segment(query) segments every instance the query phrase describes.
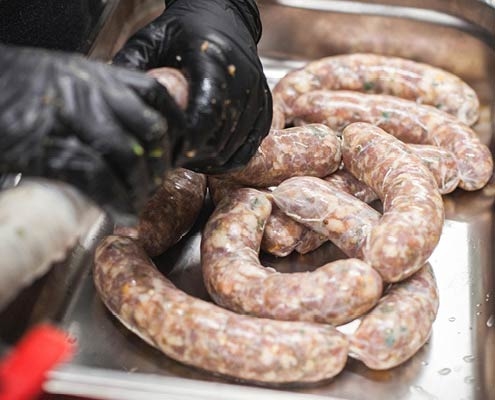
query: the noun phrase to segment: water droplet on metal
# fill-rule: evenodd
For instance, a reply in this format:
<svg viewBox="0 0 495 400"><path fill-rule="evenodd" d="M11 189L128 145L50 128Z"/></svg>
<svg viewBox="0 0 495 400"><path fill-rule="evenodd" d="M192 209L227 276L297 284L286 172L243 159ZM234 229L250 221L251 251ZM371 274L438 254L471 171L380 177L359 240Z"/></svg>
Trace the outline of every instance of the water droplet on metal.
<svg viewBox="0 0 495 400"><path fill-rule="evenodd" d="M426 361L422 361L421 363L423 366L427 366L429 363Z"/></svg>
<svg viewBox="0 0 495 400"><path fill-rule="evenodd" d="M447 319L451 322L453 322L457 319L455 317L451 317Z"/></svg>
<svg viewBox="0 0 495 400"><path fill-rule="evenodd" d="M477 312L476 313L477 316L481 315L481 312L479 311Z"/></svg>
<svg viewBox="0 0 495 400"><path fill-rule="evenodd" d="M482 304L478 303L477 302L476 307L480 307L481 305Z"/></svg>
<svg viewBox="0 0 495 400"><path fill-rule="evenodd" d="M437 372L441 375L448 375L451 371L451 369L449 368L444 368L440 370Z"/></svg>
<svg viewBox="0 0 495 400"><path fill-rule="evenodd" d="M467 355L463 357L463 360L466 362L471 362L475 360L475 356L471 355Z"/></svg>
<svg viewBox="0 0 495 400"><path fill-rule="evenodd" d="M466 376L464 379L464 382L469 384L474 382L475 378L474 380L474 377L470 376Z"/></svg>
<svg viewBox="0 0 495 400"><path fill-rule="evenodd" d="M428 400L438 400L438 397L428 392L422 387L418 385L414 385L410 387L410 391L417 394L421 394L422 396L422 398L424 398Z"/></svg>
<svg viewBox="0 0 495 400"><path fill-rule="evenodd" d="M490 328L494 326L495 324L495 317L493 313L488 319L486 323L486 326Z"/></svg>

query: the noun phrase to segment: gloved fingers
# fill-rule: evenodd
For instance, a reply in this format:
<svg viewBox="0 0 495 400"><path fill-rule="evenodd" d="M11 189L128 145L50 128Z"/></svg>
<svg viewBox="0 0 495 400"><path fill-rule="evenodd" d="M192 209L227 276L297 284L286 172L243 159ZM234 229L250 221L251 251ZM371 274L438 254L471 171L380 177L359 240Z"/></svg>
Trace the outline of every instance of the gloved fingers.
<svg viewBox="0 0 495 400"><path fill-rule="evenodd" d="M235 164L240 167L247 163L259 146L261 141L269 131L272 114L272 107L271 96L265 78L260 76L260 82L256 83L249 93L247 104L242 107L242 112L235 128L235 133L230 135L229 140L218 156L218 162L211 163L210 167L220 169L226 171L233 167L232 163L227 163L228 160L233 160L233 155L236 154ZM245 150L240 151L241 147Z"/></svg>
<svg viewBox="0 0 495 400"><path fill-rule="evenodd" d="M192 98L188 110L189 124L183 154L192 154L191 158L182 160L185 166L190 166L195 169L210 170L221 168L249 137L257 144L268 133L271 117L271 97L259 60L247 60L243 63L237 61L237 67L232 64L216 51L215 46L209 45L205 51L200 53L194 53L189 57L197 59L193 62L186 56L184 62L184 67L191 65L201 67L199 72L194 67L190 69ZM259 128L254 139L252 129L260 110L268 108L268 114L262 114L267 118L259 120ZM214 108L211 103L219 107Z"/></svg>
<svg viewBox="0 0 495 400"><path fill-rule="evenodd" d="M125 99L120 92L111 91L107 94L107 98L114 104L115 109L122 110L119 114L133 132L137 130L136 135L147 141L163 137L164 132L173 130L182 131L185 126L185 115L180 109L175 101L166 88L155 79L140 72L131 71L120 68L115 68L115 72L112 77L124 85L136 94L141 101L159 113L149 113L145 111L136 115L136 111L144 106L138 103L136 99L132 99L128 95ZM148 129L143 130L143 126L148 127ZM174 136L169 133L170 138Z"/></svg>
<svg viewBox="0 0 495 400"><path fill-rule="evenodd" d="M169 25L165 23L165 19L162 15L132 35L120 50L116 54L113 59L113 64L129 68L141 70L146 70L162 66L161 59L162 55L167 53L167 38L177 36L172 31L177 28Z"/></svg>
<svg viewBox="0 0 495 400"><path fill-rule="evenodd" d="M269 126L267 126L267 121L271 121L272 115L272 105L271 96L268 91L267 98L267 105L259 110L255 123L247 139L237 150L225 164L220 167L215 169L211 169L211 173L220 173L241 168L245 166L256 152L260 145L262 140L269 134Z"/></svg>
<svg viewBox="0 0 495 400"><path fill-rule="evenodd" d="M111 91L107 93L103 93L103 97L111 115L117 122L146 146L147 150L154 150L152 143L160 142L166 134L168 126L166 118L159 112L152 108L138 97L131 92L126 94Z"/></svg>
<svg viewBox="0 0 495 400"><path fill-rule="evenodd" d="M249 137L251 133L253 121L256 120L256 116L260 111L255 107L258 103L257 95L259 91L255 88L250 94L239 99L239 106L225 109L223 114L234 113L230 120L232 124L224 124L216 133L226 141L223 147L213 144L212 149L207 149L202 142L203 138L199 133L192 133L191 138L190 145L195 146L201 149L194 157L188 160L184 158L184 166L188 168L206 173L222 170L223 166Z"/></svg>
<svg viewBox="0 0 495 400"><path fill-rule="evenodd" d="M159 179L167 167L166 163L162 162L165 152L164 136L145 143L134 136L132 132L128 132L122 122L114 112L114 108L100 92L90 91L85 101L79 104L80 109L93 118L75 118L71 113L69 118L63 115L59 118L66 124L59 127L58 136L67 136L67 132L74 132L83 144L91 147L102 155L112 172L119 180L125 189L130 192L133 202L138 205L156 188L155 178ZM157 148L163 151L157 153ZM151 151L154 145L155 151Z"/></svg>
<svg viewBox="0 0 495 400"><path fill-rule="evenodd" d="M207 173L212 175L240 169L246 165L256 152L259 147L262 140L268 133L266 125L266 120L270 118L271 114L270 108L265 107L261 109L258 109L254 116L255 120L254 125L250 126L249 130L244 138L244 142L237 147L229 159L220 165L213 163L203 165L199 165L195 168L190 168L198 172Z"/></svg>
<svg viewBox="0 0 495 400"><path fill-rule="evenodd" d="M45 108L36 113L32 112L26 113L18 112L14 109L7 109L0 120L0 132L2 135L0 142L0 170L3 172L23 172L37 168L36 160L41 151L41 144L53 127L55 123L55 116L51 109Z"/></svg>
<svg viewBox="0 0 495 400"><path fill-rule="evenodd" d="M131 97L122 101L120 99L109 97L107 100L115 118L123 131L128 132L122 143L122 151L128 158L139 157L143 159L146 164L150 181L150 188L153 188L161 178L165 170L170 167L171 161L171 153L172 144L169 139L169 132L167 121L156 111L148 107L136 97ZM159 129L161 134L158 136L152 132Z"/></svg>
<svg viewBox="0 0 495 400"><path fill-rule="evenodd" d="M184 54L184 68L189 77L190 87L189 103L186 111L187 119L187 128L180 154L184 163L201 161L215 157L225 145L234 130L242 108L247 100L246 95L236 96L228 90L234 85L233 76L229 74L227 63L221 51L211 43L205 51L195 51L191 50ZM239 79L248 79L247 75Z"/></svg>
<svg viewBox="0 0 495 400"><path fill-rule="evenodd" d="M38 173L31 174L65 181L75 186L101 206L109 206L125 212L131 211L133 207L131 199L127 191L101 154L90 147L82 143L75 137L56 137L44 143L43 150L39 162L42 166Z"/></svg>

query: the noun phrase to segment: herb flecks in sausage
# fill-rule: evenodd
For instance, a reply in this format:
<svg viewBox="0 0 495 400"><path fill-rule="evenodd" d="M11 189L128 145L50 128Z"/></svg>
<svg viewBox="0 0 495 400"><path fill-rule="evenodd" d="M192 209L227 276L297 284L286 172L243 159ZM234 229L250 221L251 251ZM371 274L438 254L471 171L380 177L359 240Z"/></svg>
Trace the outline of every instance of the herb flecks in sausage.
<svg viewBox="0 0 495 400"><path fill-rule="evenodd" d="M269 320L236 314L210 303L190 296L178 289L158 271L138 243L130 238L114 235L106 238L100 243L95 253L94 278L99 295L109 309L118 317L120 321L147 342L172 358L182 363L215 373L260 384L273 383L316 382L329 379L336 375L344 368L347 358L348 342L345 336L329 325Z"/></svg>
<svg viewBox="0 0 495 400"><path fill-rule="evenodd" d="M303 127L296 127L279 130L271 130L267 137L263 140L259 148L248 164L242 170L216 176L220 179L226 179L242 185L264 188L277 185L286 179L297 175L326 176L337 170L341 162L340 142L335 132L323 124L311 124Z"/></svg>
<svg viewBox="0 0 495 400"><path fill-rule="evenodd" d="M411 357L422 347L429 337L438 308L438 291L434 275L430 265L427 264L405 281L393 285L386 295L381 299L376 307L365 316L354 334L350 335L350 355L360 360L371 369L389 369L401 364Z"/></svg>
<svg viewBox="0 0 495 400"><path fill-rule="evenodd" d="M438 153L444 152L445 157L435 156L439 161L434 165L429 165L443 194L451 192L457 185L466 190L478 190L486 185L493 173L493 159L489 148L481 142L475 131L452 116L431 106L418 104L412 101L386 95L374 95L348 91L335 91L321 90L304 94L295 101L292 108L296 124L322 123L339 132L352 122L368 122L381 128L406 143L427 145L439 148ZM427 152L432 155L434 148L430 148ZM451 152L450 156L445 152Z"/></svg>
<svg viewBox="0 0 495 400"><path fill-rule="evenodd" d="M293 320L341 324L352 320L375 305L382 293L382 282L380 276L367 264L357 259L339 260L325 265L312 272L283 274L262 266L258 257L258 253L263 232L258 229L260 220L266 221L271 211L271 203L264 193L253 189L239 189L220 202L205 226L201 244L201 261L205 284L211 296L217 304L237 312L282 320ZM253 209L253 199L257 199L257 208Z"/></svg>
<svg viewBox="0 0 495 400"><path fill-rule="evenodd" d="M422 267L437 245L443 228L444 216L443 202L432 174L416 155L412 154L404 143L377 127L367 123L353 123L344 129L342 145L344 167L373 189L382 201L384 213L380 220L370 231L363 250L364 257L382 276L385 281L396 282L405 279ZM357 151L359 144L363 149Z"/></svg>
<svg viewBox="0 0 495 400"><path fill-rule="evenodd" d="M289 122L293 114L292 110L293 102L302 94L318 89L364 91L368 93L376 93L387 94L425 104L434 105L442 104L442 109L468 125L472 125L477 121L479 114L479 101L474 90L458 77L444 70L425 64L402 58L371 54L360 54L356 53L326 57L309 63L304 67L289 73L277 83L273 91L279 105L284 111L285 116Z"/></svg>

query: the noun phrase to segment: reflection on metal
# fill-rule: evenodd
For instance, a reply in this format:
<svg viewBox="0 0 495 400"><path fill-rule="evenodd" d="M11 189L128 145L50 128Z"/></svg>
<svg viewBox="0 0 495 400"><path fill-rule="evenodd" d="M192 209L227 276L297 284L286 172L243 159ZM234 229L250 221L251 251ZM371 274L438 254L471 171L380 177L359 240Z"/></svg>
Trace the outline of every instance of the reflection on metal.
<svg viewBox="0 0 495 400"><path fill-rule="evenodd" d="M347 14L372 15L406 18L426 22L455 27L459 29L466 29L469 25L462 19L429 9L421 8L358 2L341 0L276 0L277 3L283 6L295 7L314 10L334 12L342 12Z"/></svg>

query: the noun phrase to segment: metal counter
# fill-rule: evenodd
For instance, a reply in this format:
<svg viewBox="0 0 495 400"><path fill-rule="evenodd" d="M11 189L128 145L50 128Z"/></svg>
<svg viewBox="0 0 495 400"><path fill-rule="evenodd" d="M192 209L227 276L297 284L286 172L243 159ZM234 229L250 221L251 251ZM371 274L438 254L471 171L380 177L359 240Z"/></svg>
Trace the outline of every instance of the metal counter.
<svg viewBox="0 0 495 400"><path fill-rule="evenodd" d="M460 190L444 197L447 217L440 243L430 259L439 284L440 306L431 337L425 346L411 359L399 367L385 371L372 371L356 360L350 359L342 373L331 381L319 386L280 388L258 388L220 378L175 362L145 343L121 325L105 308L95 293L91 273L91 255L98 240L112 228L109 220L101 220L84 238L68 260L69 266L77 264L83 276L74 286L59 312L49 314L76 338L79 351L70 363L51 373L45 388L50 393L70 393L105 399L229 399L276 398L402 399L495 400L495 240L494 217L495 184L493 182L481 191L469 193ZM475 128L486 143L494 150L495 116L495 4L491 1L388 1L382 2L308 1L259 1L264 29L260 49L268 79L272 85L290 69L302 65L305 61L333 54L365 51L406 57L443 67L459 75L476 89L482 104L481 118ZM178 287L198 297L208 298L201 276L199 260L200 231L211 209L207 207L194 228L179 244L155 261ZM341 255L333 245L328 244L305 256L295 255L282 259L261 255L263 263L284 272L310 270ZM356 326L352 323L341 328L347 332Z"/></svg>

